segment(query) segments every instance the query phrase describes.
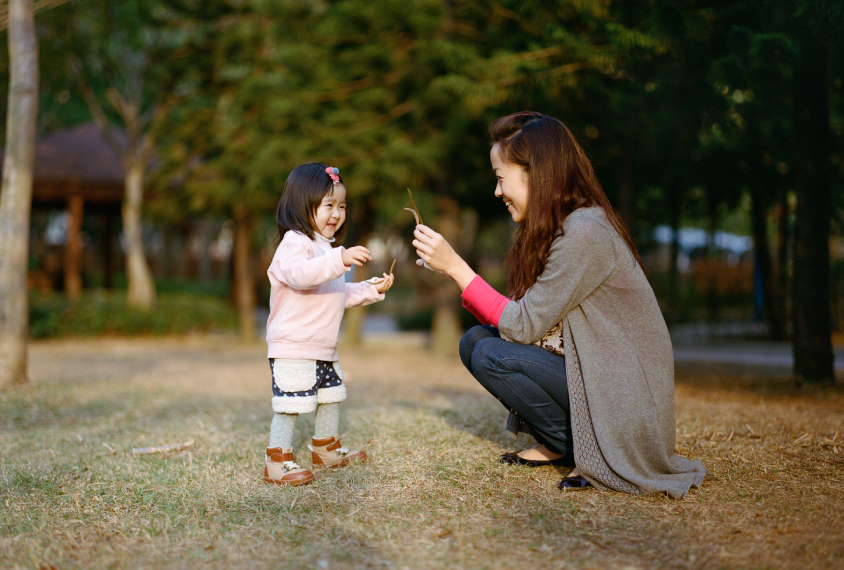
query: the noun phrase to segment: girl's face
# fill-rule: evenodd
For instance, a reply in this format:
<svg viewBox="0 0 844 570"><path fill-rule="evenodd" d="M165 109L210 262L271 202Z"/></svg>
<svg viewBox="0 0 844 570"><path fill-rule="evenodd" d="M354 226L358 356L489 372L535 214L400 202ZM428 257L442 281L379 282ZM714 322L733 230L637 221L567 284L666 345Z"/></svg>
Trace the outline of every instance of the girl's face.
<svg viewBox="0 0 844 570"><path fill-rule="evenodd" d="M314 223L316 231L323 236L329 239L333 238L337 230L342 226L346 219L346 187L342 184L333 187L333 190L324 196L320 204L314 214Z"/></svg>
<svg viewBox="0 0 844 570"><path fill-rule="evenodd" d="M496 197L502 198L514 222L519 223L524 220L526 215L529 195L528 184L528 175L524 168L518 165L504 161L500 153L499 144L494 144L491 150L490 155L493 170L497 178L495 193Z"/></svg>

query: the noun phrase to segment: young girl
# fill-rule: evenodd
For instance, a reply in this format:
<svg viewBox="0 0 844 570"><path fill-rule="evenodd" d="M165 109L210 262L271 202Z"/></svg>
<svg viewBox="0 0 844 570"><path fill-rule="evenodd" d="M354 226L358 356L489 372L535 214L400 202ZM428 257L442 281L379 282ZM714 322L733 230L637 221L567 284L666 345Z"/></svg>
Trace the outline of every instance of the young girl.
<svg viewBox="0 0 844 570"><path fill-rule="evenodd" d="M346 234L346 189L337 169L321 163L308 163L295 168L286 180L276 217L282 240L267 271L271 285L270 310L267 326L268 356L271 368L274 412L265 463L264 480L270 484L299 485L313 481L313 474L295 463L292 448L294 427L299 414L316 411L315 430L311 448L313 466L338 467L367 459L365 452L343 448L338 440L340 403L347 397L337 351L340 323L346 307L365 305L382 300L393 282L393 275L387 275L372 282L346 283L343 276L355 265L360 266L371 259L368 249L361 246L346 248L339 246Z"/></svg>

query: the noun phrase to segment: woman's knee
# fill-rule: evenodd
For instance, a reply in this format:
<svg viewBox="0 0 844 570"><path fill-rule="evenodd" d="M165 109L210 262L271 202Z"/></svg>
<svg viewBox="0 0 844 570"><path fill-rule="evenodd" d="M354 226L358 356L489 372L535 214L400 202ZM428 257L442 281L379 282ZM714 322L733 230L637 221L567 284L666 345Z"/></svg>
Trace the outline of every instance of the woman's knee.
<svg viewBox="0 0 844 570"><path fill-rule="evenodd" d="M496 349L499 342L505 342L493 337L488 337L479 340L474 346L471 356L471 366L470 370L477 379L482 382L492 376L495 371L499 369L500 351Z"/></svg>
<svg viewBox="0 0 844 570"><path fill-rule="evenodd" d="M459 353L461 360L466 368L471 372L472 368L471 364L474 351L479 342L488 338L495 338L495 334L488 327L477 325L467 331L463 336L459 342Z"/></svg>

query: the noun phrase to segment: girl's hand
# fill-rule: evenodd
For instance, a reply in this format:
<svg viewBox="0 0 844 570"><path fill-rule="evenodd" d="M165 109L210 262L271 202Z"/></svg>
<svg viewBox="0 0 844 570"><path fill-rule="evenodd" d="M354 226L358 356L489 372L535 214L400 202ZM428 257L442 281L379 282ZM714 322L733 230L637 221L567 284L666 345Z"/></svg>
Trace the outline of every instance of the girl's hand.
<svg viewBox="0 0 844 570"><path fill-rule="evenodd" d="M353 264L361 267L363 264L372 259L368 250L362 246L352 246L354 247L344 249L341 258L343 262L346 266L350 266Z"/></svg>
<svg viewBox="0 0 844 570"><path fill-rule="evenodd" d="M476 274L461 257L457 254L449 243L438 233L426 226L421 224L416 226L414 233L415 238L412 242L421 261L425 263L433 270L444 273L456 281L461 289L465 289ZM417 264L421 265L418 260Z"/></svg>
<svg viewBox="0 0 844 570"><path fill-rule="evenodd" d="M392 286L394 282L394 274L387 275L385 272L383 275L383 279L375 283L373 283L376 289L380 293L386 293Z"/></svg>

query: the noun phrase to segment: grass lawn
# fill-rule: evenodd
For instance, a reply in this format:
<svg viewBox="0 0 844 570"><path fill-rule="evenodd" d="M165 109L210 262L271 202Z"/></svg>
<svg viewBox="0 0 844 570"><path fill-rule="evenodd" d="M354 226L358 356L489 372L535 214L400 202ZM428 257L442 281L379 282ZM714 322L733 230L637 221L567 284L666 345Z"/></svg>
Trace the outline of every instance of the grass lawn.
<svg viewBox="0 0 844 570"><path fill-rule="evenodd" d="M343 408L341 426L344 446L366 449L370 462L345 469L318 471L313 485L283 489L262 482L262 464L271 420L269 372L263 343L245 344L222 336L154 339L38 341L30 346L30 386L0 393L0 568L221 568L386 568L573 568L594 569L707 568L844 568L844 389L792 390L787 378L716 373L701 369L677 372L677 452L703 461L713 475L683 501L594 491L564 493L555 488L563 472L551 467L534 469L497 464L497 454L532 444L524 435L514 442L503 433L504 410L473 381L457 360L429 355L415 336L369 339L362 348L340 347L350 396ZM299 419L296 443L300 464L311 465L307 447L314 421L312 414ZM136 455L134 448L192 442L185 451Z"/></svg>

